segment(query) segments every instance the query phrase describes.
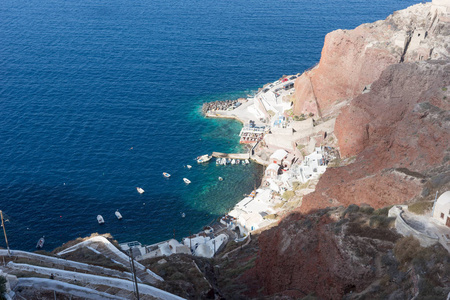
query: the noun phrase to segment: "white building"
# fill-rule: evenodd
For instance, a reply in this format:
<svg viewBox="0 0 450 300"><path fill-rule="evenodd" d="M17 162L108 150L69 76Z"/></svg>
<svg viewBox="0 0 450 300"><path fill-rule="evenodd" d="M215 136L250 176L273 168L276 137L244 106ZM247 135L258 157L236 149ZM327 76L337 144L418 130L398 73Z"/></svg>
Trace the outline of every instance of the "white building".
<svg viewBox="0 0 450 300"><path fill-rule="evenodd" d="M269 178L275 178L277 177L280 166L279 165L275 163L272 163L266 168L265 172L265 176Z"/></svg>
<svg viewBox="0 0 450 300"><path fill-rule="evenodd" d="M281 165L282 161L282 160L286 158L288 154L288 152L283 149L277 149L270 157L270 159L271 163L279 165Z"/></svg>
<svg viewBox="0 0 450 300"><path fill-rule="evenodd" d="M450 227L450 191L446 191L448 192L443 193L436 201L433 208L433 217L441 224Z"/></svg>
<svg viewBox="0 0 450 300"><path fill-rule="evenodd" d="M301 164L294 168L294 172L298 180L304 183L311 179L316 178L325 172L327 167L325 161L323 157L323 151L322 147L316 147L314 152L309 155L305 157Z"/></svg>

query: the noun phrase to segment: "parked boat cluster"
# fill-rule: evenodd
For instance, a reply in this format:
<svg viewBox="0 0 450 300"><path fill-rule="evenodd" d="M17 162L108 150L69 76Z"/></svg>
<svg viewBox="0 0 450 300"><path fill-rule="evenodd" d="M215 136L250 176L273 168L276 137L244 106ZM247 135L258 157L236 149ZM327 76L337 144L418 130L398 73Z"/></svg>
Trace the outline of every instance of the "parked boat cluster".
<svg viewBox="0 0 450 300"><path fill-rule="evenodd" d="M249 164L249 160L248 159L242 160L237 159L223 158L217 158L216 161L216 165L228 165L226 164L236 165L234 164L238 165L240 164L245 165Z"/></svg>
<svg viewBox="0 0 450 300"><path fill-rule="evenodd" d="M223 100L225 101L220 101L208 102L203 104L202 109L203 114L205 114L209 111L224 110L233 109L241 105L241 103L237 100Z"/></svg>

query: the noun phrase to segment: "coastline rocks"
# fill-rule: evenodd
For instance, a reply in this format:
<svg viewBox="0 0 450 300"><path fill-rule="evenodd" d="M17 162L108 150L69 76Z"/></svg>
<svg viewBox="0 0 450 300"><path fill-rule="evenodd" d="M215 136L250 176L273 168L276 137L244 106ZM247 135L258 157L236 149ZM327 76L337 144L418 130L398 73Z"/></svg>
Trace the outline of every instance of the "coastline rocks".
<svg viewBox="0 0 450 300"><path fill-rule="evenodd" d="M229 108L233 108L233 109L240 105L242 103L242 99L239 99L235 100L228 100L218 101L203 103L202 108L202 114L206 114L211 111L224 110L228 110Z"/></svg>
<svg viewBox="0 0 450 300"><path fill-rule="evenodd" d="M378 78L383 70L388 66L400 62L408 62L431 59L450 57L450 17L448 12L440 6L429 3L414 5L404 10L396 12L383 21L362 25L353 30L336 30L326 35L319 65L302 74L295 82L295 91L294 114L298 115L312 113L320 115L327 115L333 108L334 104L349 100L363 92L365 88Z"/></svg>
<svg viewBox="0 0 450 300"><path fill-rule="evenodd" d="M448 145L450 138L450 61L428 61L415 63L399 64L388 67L376 82L372 84L371 91L355 98L350 105L344 108L336 121L335 132L342 157L354 157L354 162L347 165L328 169L322 176L314 192L304 197L300 212L306 212L322 207L365 203L377 208L407 201L419 196L422 190L430 185L432 177L438 174L450 174L449 156L450 152ZM448 179L439 182L440 187L448 189L450 184Z"/></svg>

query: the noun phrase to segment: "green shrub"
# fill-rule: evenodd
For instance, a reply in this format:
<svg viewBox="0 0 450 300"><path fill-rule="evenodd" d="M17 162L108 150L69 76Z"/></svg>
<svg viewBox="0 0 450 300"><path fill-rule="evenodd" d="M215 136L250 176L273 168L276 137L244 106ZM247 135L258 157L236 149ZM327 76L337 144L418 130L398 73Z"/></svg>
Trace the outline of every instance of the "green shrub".
<svg viewBox="0 0 450 300"><path fill-rule="evenodd" d="M347 207L347 208L344 212L344 216L348 214L354 213L359 211L359 206L355 204L352 204Z"/></svg>
<svg viewBox="0 0 450 300"><path fill-rule="evenodd" d="M378 209L374 211L374 215L383 216L388 216L388 211L389 213L390 208L392 208L392 206L389 206L385 207Z"/></svg>
<svg viewBox="0 0 450 300"><path fill-rule="evenodd" d="M393 226L396 218L394 217L389 217L382 215L374 215L376 216L372 216L369 221L369 226L373 228L389 228Z"/></svg>
<svg viewBox="0 0 450 300"><path fill-rule="evenodd" d="M368 215L372 215L374 212L374 208L370 206L361 206L359 209L360 212Z"/></svg>
<svg viewBox="0 0 450 300"><path fill-rule="evenodd" d="M433 206L433 202L432 202L426 201L428 202L417 202L408 206L408 210L416 214L422 215L426 213L427 211L431 210Z"/></svg>
<svg viewBox="0 0 450 300"><path fill-rule="evenodd" d="M408 263L413 260L413 259L416 255L422 248L420 245L420 243L417 239L412 236L402 238L395 244L394 249L394 253L398 261L402 264Z"/></svg>
<svg viewBox="0 0 450 300"><path fill-rule="evenodd" d="M293 196L294 198L295 192L293 191L285 191L282 196L285 200L288 200L292 198Z"/></svg>

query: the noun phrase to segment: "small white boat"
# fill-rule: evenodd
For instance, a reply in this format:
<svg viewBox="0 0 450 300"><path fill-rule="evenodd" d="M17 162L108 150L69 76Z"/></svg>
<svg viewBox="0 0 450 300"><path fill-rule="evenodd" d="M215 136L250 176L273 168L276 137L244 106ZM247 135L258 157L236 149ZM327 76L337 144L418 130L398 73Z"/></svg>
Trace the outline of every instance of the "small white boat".
<svg viewBox="0 0 450 300"><path fill-rule="evenodd" d="M218 177L219 182L220 181L223 181L223 178L222 177Z"/></svg>
<svg viewBox="0 0 450 300"><path fill-rule="evenodd" d="M186 184L190 184L191 182L189 179L185 178L183 178L183 180Z"/></svg>
<svg viewBox="0 0 450 300"><path fill-rule="evenodd" d="M117 210L116 209L115 215L119 221L120 219L121 221L122 217L121 213Z"/></svg>
<svg viewBox="0 0 450 300"><path fill-rule="evenodd" d="M44 236L40 238L37 243L36 248L39 249L43 248L45 240L45 236Z"/></svg>
<svg viewBox="0 0 450 300"><path fill-rule="evenodd" d="M171 175L169 173L163 172L163 176L167 178L169 178Z"/></svg>
<svg viewBox="0 0 450 300"><path fill-rule="evenodd" d="M185 213L183 211L181 214L182 219L183 218L185 218Z"/></svg>
<svg viewBox="0 0 450 300"><path fill-rule="evenodd" d="M245 159L245 164L249 164L249 160L247 159Z"/></svg>
<svg viewBox="0 0 450 300"><path fill-rule="evenodd" d="M244 160L241 160L241 164L244 165L246 164Z"/></svg>
<svg viewBox="0 0 450 300"><path fill-rule="evenodd" d="M212 156L209 156L208 154L204 154L206 155L203 155L197 158L197 162L200 163L205 163L209 161L210 159L211 161Z"/></svg>
<svg viewBox="0 0 450 300"><path fill-rule="evenodd" d="M233 165L236 163L235 159L232 159L231 162L232 166Z"/></svg>
<svg viewBox="0 0 450 300"><path fill-rule="evenodd" d="M97 220L99 224L104 224L105 222L102 216L100 215L98 215L97 218Z"/></svg>
<svg viewBox="0 0 450 300"><path fill-rule="evenodd" d="M136 188L138 192L138 193L143 194L145 192L144 189L140 188L141 187L136 187Z"/></svg>
<svg viewBox="0 0 450 300"><path fill-rule="evenodd" d="M190 165L186 165L187 168L190 169L193 167Z"/></svg>
<svg viewBox="0 0 450 300"><path fill-rule="evenodd" d="M221 163L221 158L217 158L216 161L216 165L220 165Z"/></svg>
<svg viewBox="0 0 450 300"><path fill-rule="evenodd" d="M240 164L240 160L238 158L236 161L236 164Z"/></svg>

